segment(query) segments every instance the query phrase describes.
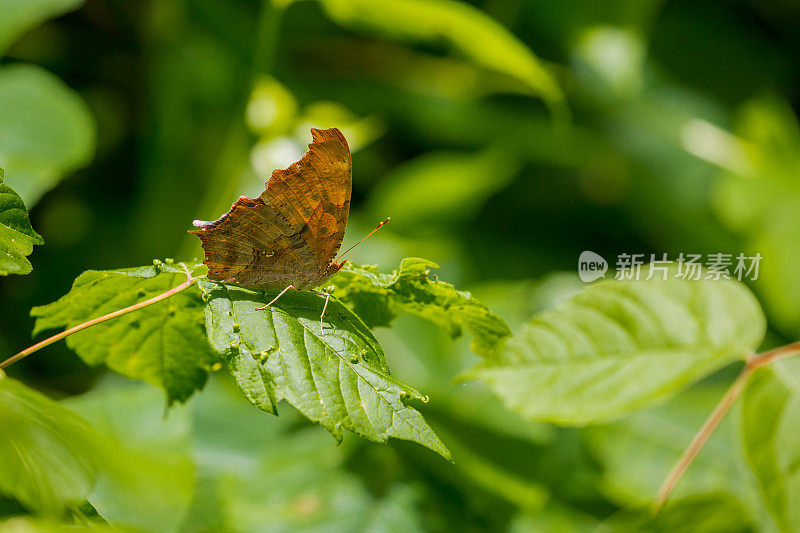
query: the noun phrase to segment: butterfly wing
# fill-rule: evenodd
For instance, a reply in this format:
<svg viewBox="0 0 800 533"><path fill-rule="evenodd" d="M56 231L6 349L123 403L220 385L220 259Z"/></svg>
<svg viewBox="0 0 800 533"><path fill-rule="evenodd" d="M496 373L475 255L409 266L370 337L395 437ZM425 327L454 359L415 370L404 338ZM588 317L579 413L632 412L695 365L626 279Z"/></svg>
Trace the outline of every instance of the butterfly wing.
<svg viewBox="0 0 800 533"><path fill-rule="evenodd" d="M194 225L202 229L190 231L200 237L205 253L204 263L209 267L209 279L234 281L248 287L266 289L281 289L290 284L299 289L315 287L329 275L332 261L342 242L349 212L352 183L352 166L349 148L344 137L338 129L312 130L313 142L300 160L284 170L275 170L259 198L242 197L234 203L230 211L215 222L195 221Z"/></svg>

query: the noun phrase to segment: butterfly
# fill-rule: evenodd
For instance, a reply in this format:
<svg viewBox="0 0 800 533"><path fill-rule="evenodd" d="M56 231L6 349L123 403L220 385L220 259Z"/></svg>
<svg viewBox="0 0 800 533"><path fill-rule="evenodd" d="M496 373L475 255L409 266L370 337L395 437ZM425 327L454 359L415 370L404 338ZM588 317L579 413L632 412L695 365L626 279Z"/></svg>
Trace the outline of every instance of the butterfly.
<svg viewBox="0 0 800 533"><path fill-rule="evenodd" d="M352 185L352 159L347 140L337 128L324 129L311 129L313 141L301 159L285 169L275 169L263 192L258 198L240 197L232 206L230 211L215 221L194 220L193 225L199 229L189 231L200 238L205 254L204 263L209 269L208 276L211 280L236 283L249 288L282 291L262 309L268 307L290 289L312 289L323 284L343 267L345 261L336 261L335 256L342 243L349 214ZM318 293L327 296L320 320L324 317L330 294ZM370 235L386 223L388 219L376 228Z"/></svg>

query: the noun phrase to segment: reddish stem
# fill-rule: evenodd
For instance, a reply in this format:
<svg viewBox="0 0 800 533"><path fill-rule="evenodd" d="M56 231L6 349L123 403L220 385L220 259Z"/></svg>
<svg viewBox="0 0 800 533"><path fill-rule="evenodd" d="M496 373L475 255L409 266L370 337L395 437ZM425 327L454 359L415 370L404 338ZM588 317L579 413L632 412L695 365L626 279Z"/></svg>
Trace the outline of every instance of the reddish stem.
<svg viewBox="0 0 800 533"><path fill-rule="evenodd" d="M3 369L23 358L45 347L82 330L109 320L154 304L166 299L188 288L196 282L201 277L190 277L185 282L171 289L152 298L88 321L52 336L40 342L35 344L0 363L0 369Z"/></svg>
<svg viewBox="0 0 800 533"><path fill-rule="evenodd" d="M658 491L653 512L658 513L663 507L670 495L681 478L708 439L743 391L750 377L756 369L780 359L800 353L800 342L795 342L752 357L748 360L746 365L695 436L671 471Z"/></svg>

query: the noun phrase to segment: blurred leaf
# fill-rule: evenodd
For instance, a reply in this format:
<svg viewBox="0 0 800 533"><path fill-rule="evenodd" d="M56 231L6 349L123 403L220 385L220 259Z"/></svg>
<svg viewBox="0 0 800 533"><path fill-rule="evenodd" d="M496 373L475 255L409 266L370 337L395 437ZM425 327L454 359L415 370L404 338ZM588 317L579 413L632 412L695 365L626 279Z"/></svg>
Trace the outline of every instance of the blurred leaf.
<svg viewBox="0 0 800 533"><path fill-rule="evenodd" d="M564 98L556 81L531 50L500 24L469 4L450 0L320 0L326 12L337 23L352 30L364 31L391 39L417 43L431 43L444 42L467 59L485 68L511 76L524 82L533 92L552 104L560 103Z"/></svg>
<svg viewBox="0 0 800 533"><path fill-rule="evenodd" d="M453 152L429 152L396 168L373 190L370 200L370 211L376 214L392 214L394 229L423 228L455 223L473 217L491 196L509 185L520 169L521 163L514 153L497 145L473 154Z"/></svg>
<svg viewBox="0 0 800 533"><path fill-rule="evenodd" d="M449 452L419 412L403 403L409 399L427 401L420 393L390 376L383 349L360 319L337 300L330 300L322 325L319 318L326 298L308 291L290 291L267 309L257 311L276 295L202 280L200 286L206 300L206 325L211 346L226 358L232 375L247 398L260 409L274 413L276 401L285 399L307 417L325 427L338 440L343 439L343 429L348 429L370 440L385 442L391 437L415 441L448 458ZM321 325L327 332L320 334Z"/></svg>
<svg viewBox="0 0 800 533"><path fill-rule="evenodd" d="M103 363L116 372L135 379L142 379L165 390L169 403L185 401L206 382L207 371L216 359L208 345L203 327L203 302L196 287L191 287L169 299L89 328L67 337L67 343L87 364L96 365ZM37 318L33 334L52 328L70 328L87 321L149 299L182 283L197 265L180 263L175 265L164 264L157 260L153 266L105 271L86 271L76 279L70 292L55 302L31 309L31 315Z"/></svg>
<svg viewBox="0 0 800 533"><path fill-rule="evenodd" d="M16 517L0 522L0 533L71 533L76 531L103 532L114 532L119 530L110 526L101 523L79 524L70 524L27 517Z"/></svg>
<svg viewBox="0 0 800 533"><path fill-rule="evenodd" d="M614 501L621 505L630 507L645 506L651 503L659 488L697 432L725 392L725 387L697 384L663 405L650 410L635 413L612 424L584 429L584 434L596 458L604 467L604 492ZM744 474L739 450L732 446L732 421L727 416L706 443L676 488L674 496L678 498L701 494L726 493L747 502L752 495L752 485Z"/></svg>
<svg viewBox="0 0 800 533"><path fill-rule="evenodd" d="M368 533L389 533L394 532L401 533L413 531L425 531L423 518L416 509L416 505L420 498L419 492L406 485L401 485L395 487L383 498L373 506L362 529Z"/></svg>
<svg viewBox="0 0 800 533"><path fill-rule="evenodd" d="M83 501L92 489L97 469L96 457L100 447L99 434L83 419L39 393L8 377L0 371L0 469L0 490L16 498L27 507L38 512L57 514L68 504L77 504Z"/></svg>
<svg viewBox="0 0 800 533"><path fill-rule="evenodd" d="M297 102L291 91L273 77L264 75L257 80L249 99L245 113L245 117L247 125L251 131L259 135L279 134L288 130L291 123L295 120L297 111Z"/></svg>
<svg viewBox="0 0 800 533"><path fill-rule="evenodd" d="M550 533L554 532L565 533L581 533L595 530L600 523L593 517L574 510L550 504L539 512L530 512L521 513L512 520L509 527L509 533Z"/></svg>
<svg viewBox="0 0 800 533"><path fill-rule="evenodd" d="M48 19L56 17L76 8L82 4L84 0L0 0L0 12L2 16L0 20L0 58L4 54L10 45L26 32L42 23Z"/></svg>
<svg viewBox="0 0 800 533"><path fill-rule="evenodd" d="M530 419L542 419L568 425L578 425L608 420L662 401L702 377L737 359L743 359L762 342L766 322L757 301L744 286L733 281L661 279L657 277L647 281L604 281L591 285L556 309L538 314L498 350L496 356L466 373L463 377L485 381L509 408Z"/></svg>
<svg viewBox="0 0 800 533"><path fill-rule="evenodd" d="M6 170L8 183L14 187L28 206L32 206L67 173L87 163L94 152L95 140L95 125L87 107L77 95L59 79L38 66L17 64L0 67L0 163Z"/></svg>
<svg viewBox="0 0 800 533"><path fill-rule="evenodd" d="M740 111L734 135L711 127L696 127L705 142L691 146L695 154L720 166L724 171L718 179L714 198L714 204L721 219L733 230L745 236L747 249L753 254L760 253L763 257L755 284L767 311L778 326L790 335L796 336L800 328L800 316L796 303L800 295L800 278L795 274L796 266L800 260L800 252L794 244L800 232L800 216L797 211L800 193L800 128L794 111L785 103L771 99L750 101Z"/></svg>
<svg viewBox="0 0 800 533"><path fill-rule="evenodd" d="M797 531L800 526L800 509L796 504L800 495L800 413L800 361L793 359L777 362L754 373L743 394L741 411L744 448L750 467L758 479L764 504L780 530L787 532Z"/></svg>
<svg viewBox="0 0 800 533"><path fill-rule="evenodd" d="M432 322L447 330L453 338L460 336L464 326L473 334L472 348L475 353L484 356L489 356L501 340L512 333L503 320L466 292L456 290L450 283L429 279L430 268L439 268L434 262L417 258L407 258L402 260L399 268L390 274L378 273L376 267L361 267L348 263L332 280L333 287L332 294L353 308L356 314L370 327L388 327L400 311L414 314Z"/></svg>
<svg viewBox="0 0 800 533"><path fill-rule="evenodd" d="M222 478L219 491L224 520L233 530L290 532L299 531L362 531L366 532L401 531L419 531L420 518L415 508L418 496L411 488L403 485L393 487L383 499L373 498L358 478L342 468L345 457L340 447L332 447L325 435L312 430L304 430L298 433L285 436L265 453L262 460L245 475Z"/></svg>
<svg viewBox="0 0 800 533"><path fill-rule="evenodd" d="M115 383L114 386L104 386L68 400L66 405L84 416L96 427L112 439L101 457L102 471L88 499L102 517L117 527L133 528L137 531L166 532L177 531L187 513L194 489L195 469L189 457L189 423L185 408L171 410L169 420L163 417L163 399L155 389L136 383Z"/></svg>
<svg viewBox="0 0 800 533"><path fill-rule="evenodd" d="M31 272L32 266L26 258L32 251L32 245L37 244L44 244L43 240L32 228L24 202L14 190L3 182L4 172L0 167L0 275L7 275L11 273L24 274Z"/></svg>
<svg viewBox="0 0 800 533"><path fill-rule="evenodd" d="M745 533L755 531L755 526L752 519L740 503L724 494L709 494L670 501L660 513L653 517L651 508L638 511L622 512L613 516L603 524L603 529L618 532L639 532L668 533L682 531L690 531L694 533Z"/></svg>

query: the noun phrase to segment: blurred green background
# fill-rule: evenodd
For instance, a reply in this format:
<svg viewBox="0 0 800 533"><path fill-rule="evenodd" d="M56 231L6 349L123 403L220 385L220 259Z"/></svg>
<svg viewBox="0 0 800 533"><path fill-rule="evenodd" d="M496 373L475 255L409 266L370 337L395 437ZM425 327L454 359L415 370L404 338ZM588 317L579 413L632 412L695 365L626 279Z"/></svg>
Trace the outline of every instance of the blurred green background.
<svg viewBox="0 0 800 533"><path fill-rule="evenodd" d="M751 284L768 313L773 343L797 339L800 328L800 246L800 132L796 111L800 101L800 6L789 0L668 1L518 0L453 1L395 0L162 0L0 1L0 164L29 207L34 226L47 241L30 256L35 270L26 277L0 278L0 352L11 354L30 344L30 308L58 298L81 271L147 264L155 257L200 258L198 241L186 233L193 219L216 219L240 195L257 195L272 168L287 166L303 152L313 126L342 128L353 149L354 201L345 246L390 215L392 223L349 255L352 261L392 269L403 256L423 256L441 264L439 277L474 293L515 328L535 311L550 307L577 287L576 264L580 251L593 250L613 262L619 253L762 253L761 276ZM185 497L183 531L382 527L383 519L406 530L582 530L622 509L635 509L647 502L718 397L730 373L714 376L667 405L603 427L572 431L523 421L504 409L479 384L451 385L452 377L477 360L468 345L409 317L395 327L378 332L396 375L432 397L421 409L454 453L455 466L405 442L376 446L351 437L338 449L322 429L304 425L285 408L281 420L245 410L222 378L164 422L160 397L147 387L128 387L86 366L61 343L11 368L9 374L59 398L94 391L72 402L85 414L126 397L130 411L155 411L154 419L111 424L131 446L160 447L175 437L198 470L197 489ZM738 452L723 429L677 491L684 497L719 498L744 527L760 520L751 485L733 459Z"/></svg>

